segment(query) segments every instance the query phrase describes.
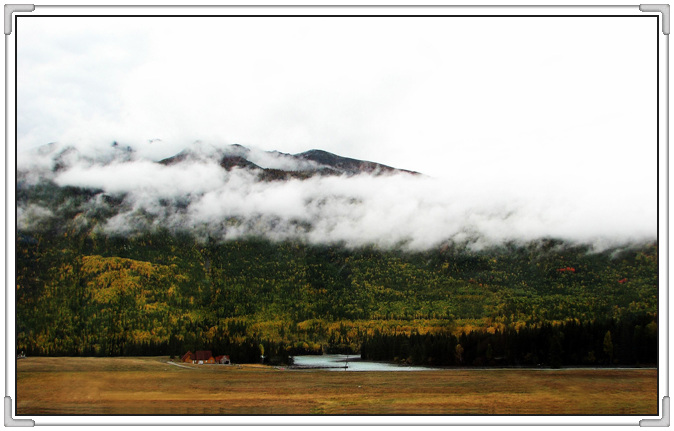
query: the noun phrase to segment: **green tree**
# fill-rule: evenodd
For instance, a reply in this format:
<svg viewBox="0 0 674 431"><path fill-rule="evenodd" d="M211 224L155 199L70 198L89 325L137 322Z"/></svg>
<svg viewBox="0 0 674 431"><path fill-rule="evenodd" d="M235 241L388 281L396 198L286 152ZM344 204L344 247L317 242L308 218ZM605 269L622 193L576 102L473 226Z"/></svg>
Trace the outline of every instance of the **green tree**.
<svg viewBox="0 0 674 431"><path fill-rule="evenodd" d="M556 333L550 338L549 351L549 361L552 368L560 368L562 364L562 358L563 352L562 345L562 341L563 333Z"/></svg>
<svg viewBox="0 0 674 431"><path fill-rule="evenodd" d="M490 361L493 359L493 349L491 343L488 343L485 355L487 360Z"/></svg>
<svg viewBox="0 0 674 431"><path fill-rule="evenodd" d="M463 358L464 348L460 345L462 344L457 344L455 348L455 355L456 361L459 365L460 364L463 362Z"/></svg>
<svg viewBox="0 0 674 431"><path fill-rule="evenodd" d="M603 342L603 350L606 355L607 355L608 359L608 363L611 364L613 363L613 354L614 350L611 333L610 330L606 332Z"/></svg>

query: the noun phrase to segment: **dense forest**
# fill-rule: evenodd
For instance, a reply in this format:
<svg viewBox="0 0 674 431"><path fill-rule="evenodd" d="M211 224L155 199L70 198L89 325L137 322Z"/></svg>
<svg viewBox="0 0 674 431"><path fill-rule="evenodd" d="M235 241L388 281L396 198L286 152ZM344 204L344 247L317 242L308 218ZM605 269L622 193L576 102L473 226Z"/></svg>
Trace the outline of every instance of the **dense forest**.
<svg viewBox="0 0 674 431"><path fill-rule="evenodd" d="M363 358L423 364L471 366L508 365L573 365L654 364L657 359L657 243L594 252L590 247L549 239L523 243L512 243L476 251L464 245L448 243L424 252L378 249L373 247L349 248L339 244L322 246L248 238L236 241L199 240L188 234L159 229L133 236L104 235L91 230L78 230L55 221L38 229L18 231L16 245L16 312L17 350L32 355L181 355L188 350L209 349L218 354L229 354L234 362L257 362L263 352L269 363L286 363L291 355L327 352L361 353Z"/></svg>
<svg viewBox="0 0 674 431"><path fill-rule="evenodd" d="M410 334L382 334L377 331L365 338L361 346L361 355L363 359L391 361L436 366L538 366L544 364L550 367L592 365L616 365L655 364L657 360L657 325L652 317L646 314L640 314L619 319L611 319L586 323L570 320L558 325L547 323L539 325L522 327L516 330L510 326L503 330L487 331L473 331L456 336L448 333L438 334L414 332Z"/></svg>

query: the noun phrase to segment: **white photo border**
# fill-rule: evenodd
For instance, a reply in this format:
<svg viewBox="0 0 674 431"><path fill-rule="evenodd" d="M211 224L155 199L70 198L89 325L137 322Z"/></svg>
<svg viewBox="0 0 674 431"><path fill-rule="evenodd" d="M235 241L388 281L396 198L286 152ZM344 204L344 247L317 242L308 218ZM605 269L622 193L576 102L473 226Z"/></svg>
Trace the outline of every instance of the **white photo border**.
<svg viewBox="0 0 674 431"><path fill-rule="evenodd" d="M669 316L668 273L669 258L668 167L668 35L664 34L663 18L658 11L643 12L636 6L564 6L560 7L512 6L308 6L213 6L191 7L161 6L36 6L33 12L10 11L10 34L5 23L5 80L6 150L4 154L5 178L5 347L5 421L32 419L35 425L180 425L415 425L638 425L641 419L669 421L669 417L660 419L663 412L668 414L669 386ZM27 17L46 16L95 16L120 16L143 15L164 16L227 15L399 15L516 16L653 16L657 22L658 64L658 212L659 281L658 314L659 321L658 384L658 415L641 417L629 416L373 416L42 416L34 418L16 415L16 372L14 311L16 198L16 44L21 22ZM7 412L7 398L14 402Z"/></svg>

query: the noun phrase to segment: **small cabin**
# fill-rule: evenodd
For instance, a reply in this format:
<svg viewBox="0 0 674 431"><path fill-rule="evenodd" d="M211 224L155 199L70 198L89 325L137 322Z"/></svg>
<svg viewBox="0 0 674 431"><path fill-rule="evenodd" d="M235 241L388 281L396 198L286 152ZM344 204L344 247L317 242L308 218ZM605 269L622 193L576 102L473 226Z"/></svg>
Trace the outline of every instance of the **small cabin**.
<svg viewBox="0 0 674 431"><path fill-rule="evenodd" d="M218 364L225 364L229 365L231 364L230 359L228 355L220 355L215 358L215 362Z"/></svg>
<svg viewBox="0 0 674 431"><path fill-rule="evenodd" d="M181 357L181 362L187 362L195 364L231 364L229 355L221 355L214 357L211 351L197 351L193 353L190 350Z"/></svg>

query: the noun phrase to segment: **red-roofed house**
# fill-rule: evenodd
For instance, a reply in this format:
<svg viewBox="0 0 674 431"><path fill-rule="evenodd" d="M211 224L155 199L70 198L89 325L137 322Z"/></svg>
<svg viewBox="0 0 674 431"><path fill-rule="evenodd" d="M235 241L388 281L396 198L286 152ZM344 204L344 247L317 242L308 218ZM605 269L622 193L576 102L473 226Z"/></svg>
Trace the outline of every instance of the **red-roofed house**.
<svg viewBox="0 0 674 431"><path fill-rule="evenodd" d="M194 360L195 360L197 364L204 364L206 363L211 364L215 363L215 359L212 354L211 351L196 351L195 356Z"/></svg>
<svg viewBox="0 0 674 431"><path fill-rule="evenodd" d="M189 350L186 354L181 357L181 361L184 362L193 362L194 360L194 354L190 351Z"/></svg>

